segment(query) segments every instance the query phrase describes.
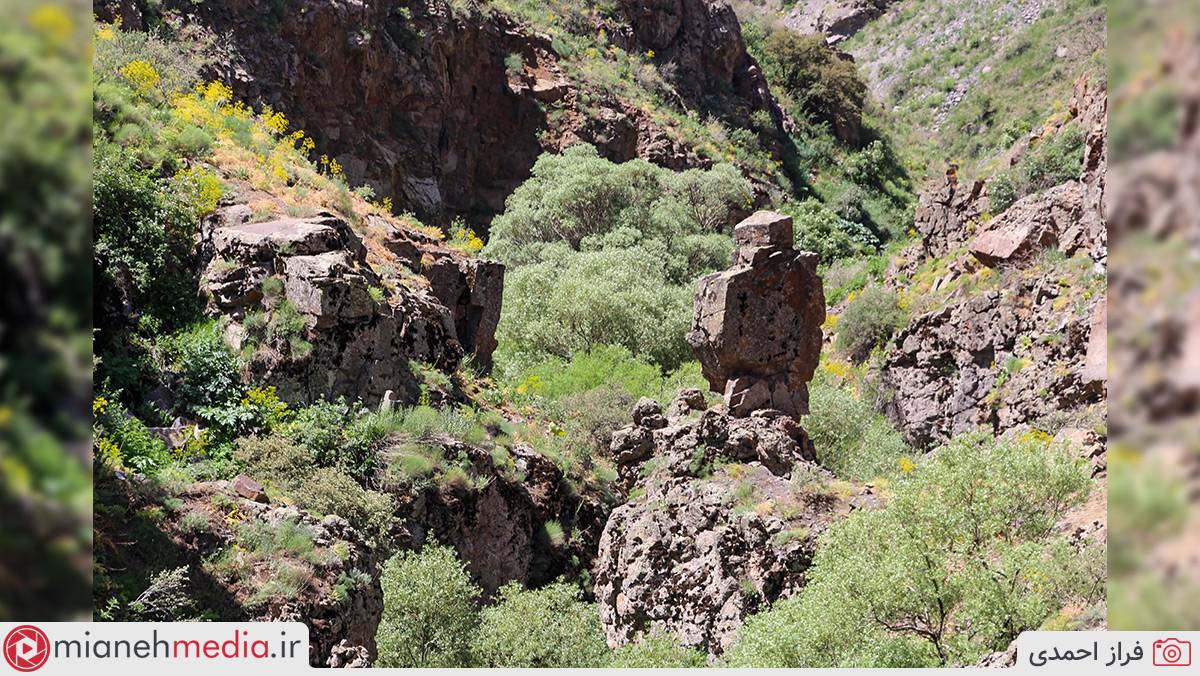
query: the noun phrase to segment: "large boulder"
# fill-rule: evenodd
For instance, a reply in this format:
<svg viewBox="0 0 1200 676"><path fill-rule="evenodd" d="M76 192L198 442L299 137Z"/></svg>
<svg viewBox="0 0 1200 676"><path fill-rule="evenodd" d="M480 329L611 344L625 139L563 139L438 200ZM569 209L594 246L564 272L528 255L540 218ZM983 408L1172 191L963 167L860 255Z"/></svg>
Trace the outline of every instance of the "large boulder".
<svg viewBox="0 0 1200 676"><path fill-rule="evenodd" d="M986 225L986 229L969 242L969 251L977 260L990 267L1018 266L1030 263L1042 250L1058 247L1060 235L1064 234L1081 219L1083 190L1080 182L1071 181L1022 198Z"/></svg>
<svg viewBox="0 0 1200 676"><path fill-rule="evenodd" d="M735 226L736 253L733 268L701 277L696 291L692 327L686 338L695 351L712 390L723 393L729 413L742 418L759 409L775 409L795 418L808 412L807 382L811 379L818 362L822 341L821 325L825 318L824 295L820 277L816 273L817 255L792 249L792 218L777 213L759 211Z"/></svg>

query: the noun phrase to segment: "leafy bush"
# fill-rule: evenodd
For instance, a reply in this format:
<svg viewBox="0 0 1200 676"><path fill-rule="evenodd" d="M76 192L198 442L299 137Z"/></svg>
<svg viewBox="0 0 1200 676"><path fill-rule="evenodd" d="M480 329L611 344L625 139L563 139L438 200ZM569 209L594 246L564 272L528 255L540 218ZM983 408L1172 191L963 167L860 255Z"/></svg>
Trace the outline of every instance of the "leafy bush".
<svg viewBox="0 0 1200 676"><path fill-rule="evenodd" d="M240 381L238 360L222 338L222 327L218 321L209 321L195 325L172 336L164 342L164 354L180 381L176 391L181 405L187 410L199 412L203 416L216 419L219 415L216 410L225 407L236 408L243 396L243 387Z"/></svg>
<svg viewBox="0 0 1200 676"><path fill-rule="evenodd" d="M565 359L602 345L618 345L669 370L692 356L684 338L690 320L691 288L669 281L662 254L640 247L573 252L562 246L560 259L518 267L507 272L502 318L496 338L516 351L542 356L550 355Z"/></svg>
<svg viewBox="0 0 1200 676"><path fill-rule="evenodd" d="M498 590L496 603L481 612L481 623L473 642L474 651L482 666L498 667L553 668L594 668L604 666L608 657L608 649L603 636L596 606L578 601L578 589L571 585L559 582L536 590L523 590L514 582Z"/></svg>
<svg viewBox="0 0 1200 676"><path fill-rule="evenodd" d="M346 519L365 538L378 544L385 544L390 530L395 508L392 498L387 494L365 489L342 470L330 467L322 467L293 482L292 493L298 505L307 510L321 515L334 514Z"/></svg>
<svg viewBox="0 0 1200 676"><path fill-rule="evenodd" d="M672 637L654 634L640 637L613 652L608 664L609 668L699 668L707 666L707 660L704 651L685 647Z"/></svg>
<svg viewBox="0 0 1200 676"><path fill-rule="evenodd" d="M99 396L93 401L94 426L94 442L100 462L113 468L126 467L145 473L150 473L170 463L170 456L164 443L152 434L141 420L129 414L119 402L109 397Z"/></svg>
<svg viewBox="0 0 1200 676"><path fill-rule="evenodd" d="M819 370L809 387L810 414L804 418L804 426L813 441L819 464L841 477L866 481L879 477L890 477L898 472L900 460L912 451L901 436L884 417L846 388L838 386Z"/></svg>
<svg viewBox="0 0 1200 676"><path fill-rule="evenodd" d="M823 262L828 263L834 260L872 252L879 243L878 238L863 225L846 220L815 199L808 199L801 202L793 202L783 205L780 210L793 218L794 242L796 249L817 253Z"/></svg>
<svg viewBox="0 0 1200 676"><path fill-rule="evenodd" d="M383 616L376 635L379 651L378 667L473 667L470 651L471 639L478 621L475 606L481 591L471 582L470 577L452 549L435 544L426 546L419 552L404 552L395 556L384 565L381 577L384 599Z"/></svg>
<svg viewBox="0 0 1200 676"><path fill-rule="evenodd" d="M93 229L99 282L107 294L119 294L121 289L132 291L154 330L169 331L197 316L196 283L189 269L187 257L191 249L197 214L170 186L139 166L137 159L122 147L98 139L94 151L93 196Z"/></svg>
<svg viewBox="0 0 1200 676"><path fill-rule="evenodd" d="M870 287L858 295L847 307L838 321L838 330L835 346L853 360L859 362L863 361L875 347L887 341L895 331L903 327L907 320L906 313L898 306L895 293L879 287Z"/></svg>
<svg viewBox="0 0 1200 676"><path fill-rule="evenodd" d="M1089 478L1081 463L1062 448L1049 448L1035 437L995 440L985 433L958 437L894 484L895 492L881 509L855 512L827 532L818 548L804 591L749 619L728 654L730 666L781 667L915 667L973 663L984 653L1005 648L1022 630L1035 628L1065 605L1091 603L1103 598L1104 560L1097 546L1080 551L1056 531L1056 524L1067 509L1082 502L1089 489Z"/></svg>
<svg viewBox="0 0 1200 676"><path fill-rule="evenodd" d="M698 275L726 266L733 245L727 235L733 210L750 204L749 185L733 167L721 165L707 171L693 170L677 174L637 159L618 165L600 157L594 147L576 144L558 155L544 154L536 161L531 177L508 198L505 211L494 220L486 254L509 265L499 338L513 349L540 357L552 355L564 358L602 344L618 344L664 368L673 368L690 354L683 340L690 311L692 282Z"/></svg>
<svg viewBox="0 0 1200 676"><path fill-rule="evenodd" d="M996 213L1002 212L1022 197L1054 186L1071 179L1078 178L1082 168L1083 154L1083 136L1077 125L1071 124L1031 148L1018 164L995 175L988 182L989 209Z"/></svg>
<svg viewBox="0 0 1200 676"><path fill-rule="evenodd" d="M843 60L827 43L823 34L800 35L788 30L778 30L767 36L763 46L763 68L772 84L783 88L798 104L809 120L828 123L842 141L857 141L866 93L866 85L852 61Z"/></svg>

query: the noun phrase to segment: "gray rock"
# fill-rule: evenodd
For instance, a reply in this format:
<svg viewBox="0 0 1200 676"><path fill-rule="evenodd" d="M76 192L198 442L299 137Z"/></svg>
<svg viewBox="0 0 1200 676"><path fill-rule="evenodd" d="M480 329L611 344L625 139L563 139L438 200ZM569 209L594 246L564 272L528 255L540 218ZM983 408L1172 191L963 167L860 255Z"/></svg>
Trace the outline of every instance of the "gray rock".
<svg viewBox="0 0 1200 676"><path fill-rule="evenodd" d="M745 416L759 408L774 408L794 417L807 413L807 384L816 369L822 343L821 325L825 317L822 283L816 272L816 256L791 249L791 218L760 211L735 227L735 239L740 243L732 269L703 276L697 284L692 325L687 339L701 362L703 373L713 391L723 393L728 410L736 416Z"/></svg>

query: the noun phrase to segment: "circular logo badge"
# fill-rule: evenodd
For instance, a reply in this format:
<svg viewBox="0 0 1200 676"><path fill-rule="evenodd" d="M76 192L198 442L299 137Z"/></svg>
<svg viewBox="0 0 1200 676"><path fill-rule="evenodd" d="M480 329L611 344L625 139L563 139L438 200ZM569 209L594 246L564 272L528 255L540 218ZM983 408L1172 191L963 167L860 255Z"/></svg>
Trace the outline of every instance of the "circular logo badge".
<svg viewBox="0 0 1200 676"><path fill-rule="evenodd" d="M3 655L6 662L14 669L20 672L30 672L35 671L43 666L49 657L50 645L48 638L42 630L32 625L23 625L12 629L5 638L3 645Z"/></svg>

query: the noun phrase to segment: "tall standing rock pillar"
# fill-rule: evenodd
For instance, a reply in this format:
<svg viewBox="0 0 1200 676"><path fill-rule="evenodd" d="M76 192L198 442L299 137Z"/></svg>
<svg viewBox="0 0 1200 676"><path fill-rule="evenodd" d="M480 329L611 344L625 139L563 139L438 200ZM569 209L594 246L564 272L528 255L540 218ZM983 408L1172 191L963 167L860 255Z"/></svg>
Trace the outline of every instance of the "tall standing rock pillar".
<svg viewBox="0 0 1200 676"><path fill-rule="evenodd" d="M695 294L693 322L687 339L702 364L703 373L713 391L722 393L730 416L744 417L758 409L773 409L795 418L808 412L808 383L813 376L820 354L825 308L822 282L816 271L817 255L794 250L792 218L775 212L758 211L738 224L733 232L737 249L730 269L701 277Z"/></svg>

